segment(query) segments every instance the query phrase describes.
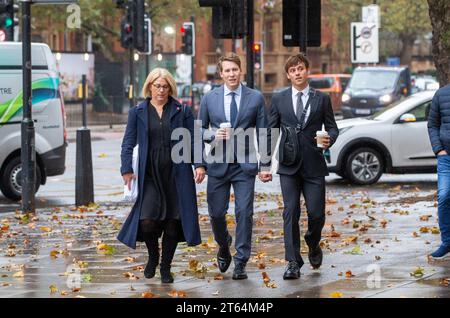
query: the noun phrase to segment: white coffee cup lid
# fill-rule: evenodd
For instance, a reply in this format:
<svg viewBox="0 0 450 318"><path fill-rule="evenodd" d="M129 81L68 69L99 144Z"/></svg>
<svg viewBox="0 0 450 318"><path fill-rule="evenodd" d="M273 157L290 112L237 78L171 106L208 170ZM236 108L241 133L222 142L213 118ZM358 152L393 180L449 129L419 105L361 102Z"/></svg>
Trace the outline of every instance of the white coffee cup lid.
<svg viewBox="0 0 450 318"><path fill-rule="evenodd" d="M220 126L220 128L231 128L231 123L227 122L223 123L221 123Z"/></svg>

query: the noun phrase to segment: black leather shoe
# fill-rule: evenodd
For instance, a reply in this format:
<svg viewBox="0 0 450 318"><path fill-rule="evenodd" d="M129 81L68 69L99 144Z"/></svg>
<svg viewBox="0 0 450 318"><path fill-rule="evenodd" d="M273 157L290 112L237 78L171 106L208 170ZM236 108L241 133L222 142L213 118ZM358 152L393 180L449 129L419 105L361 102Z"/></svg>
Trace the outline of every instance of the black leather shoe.
<svg viewBox="0 0 450 318"><path fill-rule="evenodd" d="M315 249L311 249L310 247L308 255L309 261L313 269L318 269L322 265L323 253L319 245Z"/></svg>
<svg viewBox="0 0 450 318"><path fill-rule="evenodd" d="M300 278L300 268L297 262L295 261L290 261L287 266L283 276L284 281L285 280L289 280L296 279Z"/></svg>
<svg viewBox="0 0 450 318"><path fill-rule="evenodd" d="M228 247L224 248L219 248L219 251L217 255L217 259L219 270L223 273L225 273L228 269L231 263L232 257L229 248L231 246L232 242L232 238L233 237L229 236L228 241Z"/></svg>
<svg viewBox="0 0 450 318"><path fill-rule="evenodd" d="M248 277L246 272L245 269L246 264L242 263L236 263L235 266L233 273L232 279L235 280L240 280L247 279Z"/></svg>
<svg viewBox="0 0 450 318"><path fill-rule="evenodd" d="M174 281L174 279L170 271L170 267L169 269L160 269L161 278L161 282L164 283L173 283Z"/></svg>
<svg viewBox="0 0 450 318"><path fill-rule="evenodd" d="M158 261L154 261L153 259L149 258L148 262L145 268L144 273L145 278L150 279L154 277L156 272L156 268L158 264Z"/></svg>

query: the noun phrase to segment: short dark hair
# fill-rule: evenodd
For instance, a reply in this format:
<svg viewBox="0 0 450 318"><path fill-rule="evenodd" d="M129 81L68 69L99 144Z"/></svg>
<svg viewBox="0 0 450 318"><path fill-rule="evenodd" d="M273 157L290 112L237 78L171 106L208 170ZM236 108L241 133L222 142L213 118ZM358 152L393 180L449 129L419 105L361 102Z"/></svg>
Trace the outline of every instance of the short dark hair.
<svg viewBox="0 0 450 318"><path fill-rule="evenodd" d="M239 67L240 70L241 68L241 61L238 55L234 53L230 53L220 57L217 65L219 72L222 72L222 63L226 61L236 63Z"/></svg>
<svg viewBox="0 0 450 318"><path fill-rule="evenodd" d="M310 63L308 59L304 53L300 53L289 57L285 65L285 71L287 74L290 67L296 66L301 63L302 63L305 65L306 69L309 69Z"/></svg>

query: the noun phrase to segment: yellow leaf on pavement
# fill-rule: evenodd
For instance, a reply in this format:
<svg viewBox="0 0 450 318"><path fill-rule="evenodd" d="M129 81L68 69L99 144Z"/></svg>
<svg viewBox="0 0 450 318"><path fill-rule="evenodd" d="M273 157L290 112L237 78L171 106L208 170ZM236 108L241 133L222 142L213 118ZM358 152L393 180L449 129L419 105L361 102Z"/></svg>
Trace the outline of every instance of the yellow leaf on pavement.
<svg viewBox="0 0 450 318"><path fill-rule="evenodd" d="M434 234L440 234L440 232L439 228L435 227L434 226L431 230L431 233Z"/></svg>
<svg viewBox="0 0 450 318"><path fill-rule="evenodd" d="M55 285L51 285L49 286L50 292L50 294L54 294L54 293L58 292L58 290L56 286Z"/></svg>
<svg viewBox="0 0 450 318"><path fill-rule="evenodd" d="M424 268L420 267L417 267L414 271L410 273L410 275L416 277L414 278L419 278L424 276L424 270L425 272Z"/></svg>
<svg viewBox="0 0 450 318"><path fill-rule="evenodd" d="M44 232L51 232L52 230L53 229L47 226L43 226L39 228L41 229L40 230Z"/></svg>
<svg viewBox="0 0 450 318"><path fill-rule="evenodd" d="M17 273L13 274L13 278L23 278L24 276L24 272L22 271L18 271L20 272L15 272Z"/></svg>

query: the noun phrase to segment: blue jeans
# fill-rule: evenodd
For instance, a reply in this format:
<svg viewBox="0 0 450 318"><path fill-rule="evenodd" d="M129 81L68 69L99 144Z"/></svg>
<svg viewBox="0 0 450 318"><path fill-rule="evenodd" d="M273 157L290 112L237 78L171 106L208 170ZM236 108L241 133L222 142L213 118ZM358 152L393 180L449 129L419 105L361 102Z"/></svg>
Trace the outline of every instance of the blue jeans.
<svg viewBox="0 0 450 318"><path fill-rule="evenodd" d="M438 209L439 225L441 233L441 239L443 244L450 247L450 155L439 155L437 157L438 163L437 167L438 179Z"/></svg>

